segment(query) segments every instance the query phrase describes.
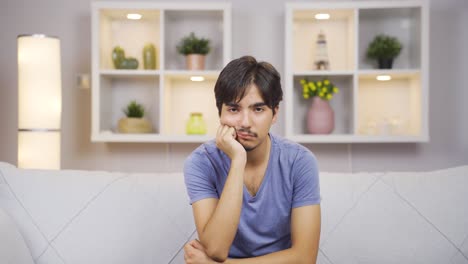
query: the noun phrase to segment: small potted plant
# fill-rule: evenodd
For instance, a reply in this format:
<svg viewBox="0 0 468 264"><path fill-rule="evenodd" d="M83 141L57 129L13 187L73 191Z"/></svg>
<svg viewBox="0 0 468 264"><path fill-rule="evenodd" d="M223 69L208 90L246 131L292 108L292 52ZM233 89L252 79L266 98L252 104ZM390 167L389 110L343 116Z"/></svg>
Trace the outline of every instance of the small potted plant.
<svg viewBox="0 0 468 264"><path fill-rule="evenodd" d="M381 34L377 35L369 45L367 49L367 57L371 59L377 59L378 63L379 69L392 69L393 59L396 58L400 54L402 47L401 43L399 41L396 37L389 36L387 35Z"/></svg>
<svg viewBox="0 0 468 264"><path fill-rule="evenodd" d="M334 97L332 96L340 91L329 79L325 78L318 81L310 81L306 79L302 79L300 80L303 90L302 94L304 99L312 99L307 115L307 129L310 134L330 134L334 129L334 111L328 102Z"/></svg>
<svg viewBox="0 0 468 264"><path fill-rule="evenodd" d="M182 38L176 48L178 52L186 57L186 61L187 69L192 70L204 70L205 66L205 57L210 51L210 40L203 38L198 38L192 31L188 36Z"/></svg>
<svg viewBox="0 0 468 264"><path fill-rule="evenodd" d="M129 103L126 108L123 109L124 114L125 112L126 117L120 119L118 123L118 131L121 133L148 133L152 132L152 125L148 120L144 118L145 112L143 105L139 104L134 100Z"/></svg>

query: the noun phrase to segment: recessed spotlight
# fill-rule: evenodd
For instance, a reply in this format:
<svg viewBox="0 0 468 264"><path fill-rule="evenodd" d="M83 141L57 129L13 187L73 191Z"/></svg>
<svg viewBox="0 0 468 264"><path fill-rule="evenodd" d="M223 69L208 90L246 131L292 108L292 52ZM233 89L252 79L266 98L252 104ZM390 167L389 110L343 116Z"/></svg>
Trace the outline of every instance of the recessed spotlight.
<svg viewBox="0 0 468 264"><path fill-rule="evenodd" d="M131 14L127 14L127 19L136 20L137 20L141 19L142 15L141 14L133 13L129 13Z"/></svg>
<svg viewBox="0 0 468 264"><path fill-rule="evenodd" d="M330 14L326 13L319 13L315 15L315 19L320 20L325 20L330 18Z"/></svg>
<svg viewBox="0 0 468 264"><path fill-rule="evenodd" d="M206 79L202 76L191 76L190 79L191 81L198 82L204 81Z"/></svg>
<svg viewBox="0 0 468 264"><path fill-rule="evenodd" d="M387 75L378 75L376 78L377 80L382 81L387 81L391 80L391 76Z"/></svg>

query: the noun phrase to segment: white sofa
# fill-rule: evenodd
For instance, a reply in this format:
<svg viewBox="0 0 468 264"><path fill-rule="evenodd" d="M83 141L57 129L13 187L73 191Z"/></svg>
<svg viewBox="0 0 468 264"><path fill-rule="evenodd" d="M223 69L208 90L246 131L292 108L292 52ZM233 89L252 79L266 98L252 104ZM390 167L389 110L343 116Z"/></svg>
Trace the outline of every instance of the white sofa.
<svg viewBox="0 0 468 264"><path fill-rule="evenodd" d="M186 241L197 236L181 173L113 173L101 171L79 171L73 170L51 171L18 169L12 165L0 162L0 263L51 263L115 264L120 263L184 263L182 247ZM429 172L369 173L321 173L322 215L322 230L318 263L328 264L371 263L438 263L468 264L468 166Z"/></svg>

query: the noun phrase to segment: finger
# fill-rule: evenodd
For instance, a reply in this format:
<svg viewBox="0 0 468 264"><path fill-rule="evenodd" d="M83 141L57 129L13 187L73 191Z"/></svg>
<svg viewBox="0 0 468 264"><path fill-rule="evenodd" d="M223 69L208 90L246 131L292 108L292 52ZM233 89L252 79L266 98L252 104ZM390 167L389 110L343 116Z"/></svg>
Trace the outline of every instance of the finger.
<svg viewBox="0 0 468 264"><path fill-rule="evenodd" d="M236 131L235 128L231 127L227 127L223 137L224 137L225 140L235 139L237 134L236 135Z"/></svg>
<svg viewBox="0 0 468 264"><path fill-rule="evenodd" d="M222 124L221 123L218 127L217 132L217 136L221 135L221 132L224 125Z"/></svg>
<svg viewBox="0 0 468 264"><path fill-rule="evenodd" d="M221 125L219 128L219 132L217 136L217 138L221 140L225 139L225 134L226 134L229 127L225 125Z"/></svg>
<svg viewBox="0 0 468 264"><path fill-rule="evenodd" d="M192 246L195 246L193 247L199 250L205 251L205 249L203 245L202 245L200 241L196 240L194 240L192 244Z"/></svg>
<svg viewBox="0 0 468 264"><path fill-rule="evenodd" d="M237 138L237 133L235 128L233 127L231 127L231 135L235 138Z"/></svg>
<svg viewBox="0 0 468 264"><path fill-rule="evenodd" d="M223 129L223 134L222 132L223 136L229 135L232 135L232 131L234 128L230 126L226 125L225 125Z"/></svg>
<svg viewBox="0 0 468 264"><path fill-rule="evenodd" d="M191 245L191 249L197 249L201 246L202 248L203 246L199 240L197 239L193 239L195 240L191 240L188 244L189 244L190 247Z"/></svg>
<svg viewBox="0 0 468 264"><path fill-rule="evenodd" d="M194 250L194 247L189 243L191 242L187 243L184 247L184 255L188 256L188 257L192 255Z"/></svg>
<svg viewBox="0 0 468 264"><path fill-rule="evenodd" d="M189 242L184 245L184 250L189 250L191 247L191 243L192 241Z"/></svg>
<svg viewBox="0 0 468 264"><path fill-rule="evenodd" d="M197 251L197 249L190 247L190 249L186 251L184 251L184 255L188 257L186 258L192 258Z"/></svg>
<svg viewBox="0 0 468 264"><path fill-rule="evenodd" d="M221 135L224 136L225 136L229 128L229 126L225 125L224 124L221 131Z"/></svg>

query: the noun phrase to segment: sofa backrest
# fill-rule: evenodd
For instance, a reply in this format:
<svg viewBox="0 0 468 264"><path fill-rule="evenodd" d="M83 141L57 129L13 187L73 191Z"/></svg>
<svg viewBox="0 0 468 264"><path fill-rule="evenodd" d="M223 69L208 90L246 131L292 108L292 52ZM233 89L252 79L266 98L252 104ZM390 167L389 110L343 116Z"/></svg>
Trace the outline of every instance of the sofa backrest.
<svg viewBox="0 0 468 264"><path fill-rule="evenodd" d="M57 171L22 170L5 163L0 163L0 205L18 225L36 263L135 263L184 264L182 246L196 235L191 209L185 189L182 173L160 173L148 174L66 170ZM320 249L317 263L325 264L382 263L459 263L468 264L468 184L468 165L441 170L424 172L320 173L322 219Z"/></svg>
<svg viewBox="0 0 468 264"><path fill-rule="evenodd" d="M58 171L38 170L22 170L8 164L0 163L0 204L16 223L26 242L36 263L183 263L182 247L196 233L191 210L186 193L182 173L157 173L153 174L123 173L112 173L101 171L89 171L67 170Z"/></svg>

